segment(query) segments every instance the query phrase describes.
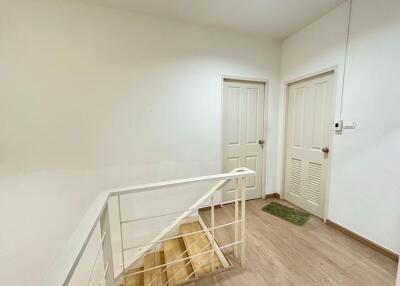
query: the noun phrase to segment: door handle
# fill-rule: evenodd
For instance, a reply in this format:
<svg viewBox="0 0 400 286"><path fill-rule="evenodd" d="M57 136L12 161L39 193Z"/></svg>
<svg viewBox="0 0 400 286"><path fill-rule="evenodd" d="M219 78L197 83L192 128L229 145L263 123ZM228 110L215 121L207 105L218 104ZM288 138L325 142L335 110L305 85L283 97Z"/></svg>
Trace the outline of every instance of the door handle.
<svg viewBox="0 0 400 286"><path fill-rule="evenodd" d="M262 146L262 148L265 142L264 140L260 139L259 141L258 139L258 144Z"/></svg>
<svg viewBox="0 0 400 286"><path fill-rule="evenodd" d="M329 147L325 147L321 149L322 152L326 154L328 154L330 150L329 151Z"/></svg>

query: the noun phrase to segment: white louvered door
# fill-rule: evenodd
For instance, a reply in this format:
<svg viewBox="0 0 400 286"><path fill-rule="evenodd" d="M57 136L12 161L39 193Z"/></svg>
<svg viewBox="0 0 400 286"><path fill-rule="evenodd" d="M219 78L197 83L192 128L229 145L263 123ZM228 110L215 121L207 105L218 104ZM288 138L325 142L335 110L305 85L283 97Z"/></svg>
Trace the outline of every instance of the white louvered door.
<svg viewBox="0 0 400 286"><path fill-rule="evenodd" d="M256 171L256 176L247 178L246 181L246 199L262 198L263 155L263 144L258 140L265 140L264 135L264 108L265 86L263 83L236 81L224 81L223 116L223 166L224 172L228 172L237 167L247 167ZM224 201L234 200L235 196L235 186L231 181L224 189Z"/></svg>
<svg viewBox="0 0 400 286"><path fill-rule="evenodd" d="M289 86L288 101L286 161L285 176L285 198L289 201L321 218L324 217L328 160L329 153L323 152L323 148L329 147L329 132L331 132L330 123L330 118L332 102L332 74L328 74L320 77L295 83Z"/></svg>

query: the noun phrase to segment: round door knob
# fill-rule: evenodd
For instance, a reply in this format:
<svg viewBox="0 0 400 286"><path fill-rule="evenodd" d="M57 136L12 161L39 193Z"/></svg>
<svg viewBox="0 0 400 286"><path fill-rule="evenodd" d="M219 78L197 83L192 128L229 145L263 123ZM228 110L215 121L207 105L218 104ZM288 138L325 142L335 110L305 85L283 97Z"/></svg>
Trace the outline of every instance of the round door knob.
<svg viewBox="0 0 400 286"><path fill-rule="evenodd" d="M322 148L321 151L326 154L330 152L328 151L330 151L328 147L324 147L326 148Z"/></svg>
<svg viewBox="0 0 400 286"><path fill-rule="evenodd" d="M264 140L260 140L262 139L258 140L258 144L263 145L264 144Z"/></svg>

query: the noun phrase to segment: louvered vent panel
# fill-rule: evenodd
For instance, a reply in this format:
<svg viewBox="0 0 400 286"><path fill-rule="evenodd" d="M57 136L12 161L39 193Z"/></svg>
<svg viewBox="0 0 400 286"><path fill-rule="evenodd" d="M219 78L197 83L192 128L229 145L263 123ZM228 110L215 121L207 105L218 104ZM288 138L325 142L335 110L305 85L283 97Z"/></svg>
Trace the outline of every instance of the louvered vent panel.
<svg viewBox="0 0 400 286"><path fill-rule="evenodd" d="M301 164L302 164L301 160L293 158L291 160L291 172L289 188L289 192L297 196L300 196L301 178Z"/></svg>
<svg viewBox="0 0 400 286"><path fill-rule="evenodd" d="M308 171L307 192L307 200L312 203L319 205L320 200L321 188L321 175L322 171L321 166L322 165L310 162L309 164Z"/></svg>

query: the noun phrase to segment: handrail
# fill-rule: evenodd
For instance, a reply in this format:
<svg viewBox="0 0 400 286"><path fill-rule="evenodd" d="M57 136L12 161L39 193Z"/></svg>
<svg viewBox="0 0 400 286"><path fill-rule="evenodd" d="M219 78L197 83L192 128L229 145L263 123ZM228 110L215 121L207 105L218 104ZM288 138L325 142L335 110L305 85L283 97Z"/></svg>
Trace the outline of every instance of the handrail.
<svg viewBox="0 0 400 286"><path fill-rule="evenodd" d="M223 174L211 176L200 177L191 179L181 180L176 180L181 184L185 184L189 182L195 182L209 180L210 177L213 177L215 181L215 179L219 179L218 183L206 193L185 211L179 216L175 219L165 228L152 240L148 246L144 247L137 252L132 258L132 262L134 262L141 257L157 243L161 239L166 235L184 219L190 215L193 212L192 209L200 207L210 196L225 185L230 179L238 177L243 177L247 175L252 175L256 172L246 168L236 168L230 173ZM175 181L169 181L174 183L167 186L176 185ZM137 189L140 191L143 189Z"/></svg>
<svg viewBox="0 0 400 286"><path fill-rule="evenodd" d="M198 211L198 208L194 208L196 209L188 209L182 210L166 213L160 214L162 215L157 215L145 217L141 217L133 219L129 219L121 221L122 224L126 224L134 222L142 221L147 220L151 220L157 218L158 218L180 214L186 211L190 211L195 212L193 211ZM239 200L230 200L228 201L224 201L217 203L220 205L224 205L234 203ZM209 205L203 205L200 207L206 209L212 207L212 204L207 204Z"/></svg>
<svg viewBox="0 0 400 286"><path fill-rule="evenodd" d="M255 174L254 171L245 167L240 168L234 168L231 172L214 175L204 176L182 179L167 181L156 183L146 184L127 187L117 188L113 189L109 191L111 196L120 195L124 195L149 191L160 190L160 188L164 188L174 186L189 184L197 182L227 180L239 177L245 177L250 176Z"/></svg>
<svg viewBox="0 0 400 286"><path fill-rule="evenodd" d="M226 181L234 178L251 176L255 174L254 171L245 167L234 169L228 173L206 176L160 182L112 189L103 192L99 194L91 205L71 237L49 271L41 282L40 286L67 286L83 254L85 249L89 242L99 220L104 211L107 207L108 201L110 197L150 191L160 191L164 188L168 187L184 185L197 182L216 181Z"/></svg>

